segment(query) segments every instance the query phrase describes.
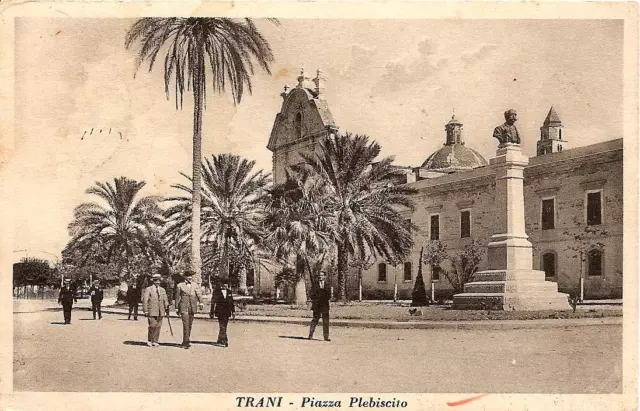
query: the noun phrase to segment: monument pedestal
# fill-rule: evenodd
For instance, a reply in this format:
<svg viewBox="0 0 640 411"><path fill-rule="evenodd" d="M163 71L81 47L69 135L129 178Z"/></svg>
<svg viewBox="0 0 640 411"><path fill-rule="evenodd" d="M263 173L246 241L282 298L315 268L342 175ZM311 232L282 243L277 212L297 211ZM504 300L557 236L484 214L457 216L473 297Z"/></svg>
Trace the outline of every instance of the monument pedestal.
<svg viewBox="0 0 640 411"><path fill-rule="evenodd" d="M497 151L497 157L490 159L490 165L496 167L496 185L495 194L497 234L492 236L487 250L488 269L475 274L472 282L465 284L463 293L454 295L453 306L457 309L485 309L490 308L500 310L566 310L570 309L566 294L558 293L557 283L545 281L545 272L532 269L532 246L525 232L523 183L523 171L528 162L528 158L523 156L519 144L506 144Z"/></svg>

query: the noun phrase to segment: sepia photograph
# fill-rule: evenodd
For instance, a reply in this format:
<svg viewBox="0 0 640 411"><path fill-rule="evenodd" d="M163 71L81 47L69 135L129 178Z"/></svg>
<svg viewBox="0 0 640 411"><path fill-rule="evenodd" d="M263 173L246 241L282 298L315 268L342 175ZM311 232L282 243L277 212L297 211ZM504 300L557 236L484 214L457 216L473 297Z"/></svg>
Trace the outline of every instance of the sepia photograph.
<svg viewBox="0 0 640 411"><path fill-rule="evenodd" d="M518 394L554 398L557 409L637 409L637 31L636 4L612 17L592 13L582 18L529 16L441 18L408 13L383 16L292 12L248 12L247 4L232 12L109 12L3 12L3 49L11 53L10 91L12 126L4 131L1 169L7 239L3 241L3 290L12 303L4 302L3 326L12 331L2 355L5 400L34 398L43 393L91 394L109 409L106 394L225 394L217 409L268 408L540 409L516 403L492 406L491 395ZM566 394L577 395L598 400L560 404ZM449 393L443 401L429 402L419 395ZM178 402L170 409L195 409Z"/></svg>

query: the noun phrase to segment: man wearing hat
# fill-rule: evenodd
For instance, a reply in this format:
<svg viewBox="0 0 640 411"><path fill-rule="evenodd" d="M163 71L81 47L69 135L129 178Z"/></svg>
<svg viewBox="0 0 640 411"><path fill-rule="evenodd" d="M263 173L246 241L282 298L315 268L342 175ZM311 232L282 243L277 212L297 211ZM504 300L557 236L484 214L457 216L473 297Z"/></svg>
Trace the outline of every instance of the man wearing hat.
<svg viewBox="0 0 640 411"><path fill-rule="evenodd" d="M140 288L138 285L137 276L134 275L132 279L129 284L127 292L127 298L129 310L128 313L128 317L129 321L133 312L134 320L138 320L138 305L140 301L141 295Z"/></svg>
<svg viewBox="0 0 640 411"><path fill-rule="evenodd" d="M148 322L148 340L147 345L156 347L158 344L163 318L168 312L168 308L169 304L167 294L164 288L160 286L161 278L160 274L156 273L152 275L152 285L145 289L142 296L142 306L144 314L147 316Z"/></svg>
<svg viewBox="0 0 640 411"><path fill-rule="evenodd" d="M98 319L101 319L102 315L101 314L101 304L103 300L103 295L104 293L101 287L100 288L99 280L95 280L93 283L89 293L91 298L93 317L94 321L96 318L96 314L98 315Z"/></svg>
<svg viewBox="0 0 640 411"><path fill-rule="evenodd" d="M235 318L235 308L232 294L230 289L228 280L221 280L222 287L218 286L214 292L212 298L212 302L210 314L210 318L216 317L218 318L219 326L219 333L217 343L228 347L227 325L230 317Z"/></svg>
<svg viewBox="0 0 640 411"><path fill-rule="evenodd" d="M322 316L324 341L331 341L329 337L329 317L330 305L331 289L328 283L326 273L322 270L319 275L319 281L313 285L312 300L312 305L313 317L310 327L308 339L313 339L313 335L320 318Z"/></svg>
<svg viewBox="0 0 640 411"><path fill-rule="evenodd" d="M186 271L183 276L184 277L184 281L178 284L175 291L175 305L177 314L181 316L183 324L183 339L182 346L186 349L190 348L190 337L194 316L203 306L201 292L198 285L192 281L194 273L191 271Z"/></svg>
<svg viewBox="0 0 640 411"><path fill-rule="evenodd" d="M64 317L64 324L71 324L71 313L73 302L78 302L74 291L71 287L71 279L65 279L63 287L60 292L58 300L58 304L62 304Z"/></svg>

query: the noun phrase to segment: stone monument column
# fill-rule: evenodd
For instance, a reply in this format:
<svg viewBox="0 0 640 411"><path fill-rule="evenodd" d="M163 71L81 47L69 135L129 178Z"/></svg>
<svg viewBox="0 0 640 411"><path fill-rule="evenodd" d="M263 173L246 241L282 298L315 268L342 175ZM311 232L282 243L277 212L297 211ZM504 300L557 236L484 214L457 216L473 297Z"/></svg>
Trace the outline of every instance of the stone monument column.
<svg viewBox="0 0 640 411"><path fill-rule="evenodd" d="M487 251L488 269L532 269L532 246L525 231L524 199L523 186L523 170L530 160L522 154L519 144L507 143L498 149L495 158L490 159L490 165L496 168L495 204L496 208L495 220L496 233L491 238Z"/></svg>
<svg viewBox="0 0 640 411"><path fill-rule="evenodd" d="M505 114L505 123L495 128L494 135L500 142L495 158L490 159L490 166L494 168L496 178L494 220L496 229L487 246L487 270L476 272L472 282L465 284L463 293L454 295L454 308L463 309L485 309L489 308L501 310L540 310L544 309L563 310L570 309L566 294L559 293L555 282L545 281L545 275L543 271L532 269L532 247L525 230L524 196L523 187L523 173L529 159L523 155L520 146L520 137L515 126L516 114L514 110L508 110Z"/></svg>

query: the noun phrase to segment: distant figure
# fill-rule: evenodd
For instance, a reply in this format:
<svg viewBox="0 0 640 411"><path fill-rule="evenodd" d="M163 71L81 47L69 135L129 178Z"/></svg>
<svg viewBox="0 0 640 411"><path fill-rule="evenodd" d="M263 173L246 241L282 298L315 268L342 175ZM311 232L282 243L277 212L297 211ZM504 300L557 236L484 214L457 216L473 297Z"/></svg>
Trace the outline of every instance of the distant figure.
<svg viewBox="0 0 640 411"><path fill-rule="evenodd" d="M130 283L127 292L127 298L129 309L128 319L130 320L132 311L134 316L134 320L138 320L138 305L141 299L141 291L137 283L137 279L135 276Z"/></svg>
<svg viewBox="0 0 640 411"><path fill-rule="evenodd" d="M93 284L89 291L90 296L92 305L93 319L96 320L96 314L98 315L98 319L102 319L101 310L101 304L103 300L103 295L104 293L102 288L101 288L98 279L92 283Z"/></svg>
<svg viewBox="0 0 640 411"><path fill-rule="evenodd" d="M71 287L71 279L65 279L63 287L60 292L58 300L58 304L62 304L63 310L64 320L64 324L71 324L71 314L73 303L77 301L74 290Z"/></svg>
<svg viewBox="0 0 640 411"><path fill-rule="evenodd" d="M509 143L520 144L520 139L518 131L514 123L517 121L517 114L515 110L509 108L504 114L505 119L505 123L495 128L493 137L499 140L499 147L503 147L505 144Z"/></svg>
<svg viewBox="0 0 640 411"><path fill-rule="evenodd" d="M159 345L159 339L163 318L168 312L169 303L167 294L165 289L160 286L161 278L160 274L153 274L152 279L153 284L145 289L142 298L142 306L144 314L147 316L148 322L148 340L147 345L155 347Z"/></svg>
<svg viewBox="0 0 640 411"><path fill-rule="evenodd" d="M312 304L313 318L310 327L308 339L312 339L316 327L321 316L323 321L323 333L325 341L331 341L329 337L329 314L330 306L331 288L326 279L326 273L321 270L319 277L319 282L313 287L312 296Z"/></svg>
<svg viewBox="0 0 640 411"><path fill-rule="evenodd" d="M183 324L183 338L182 347L186 349L190 349L190 336L194 317L198 310L202 308L202 297L198 284L192 282L194 273L191 271L186 271L184 275L184 281L178 284L175 291L175 305L177 314L181 316Z"/></svg>
<svg viewBox="0 0 640 411"><path fill-rule="evenodd" d="M235 319L235 307L233 297L230 289L228 280L223 280L222 287L217 287L212 296L212 302L210 316L211 318L216 317L218 318L219 328L217 343L228 347L229 345L228 341L227 328L230 316Z"/></svg>

